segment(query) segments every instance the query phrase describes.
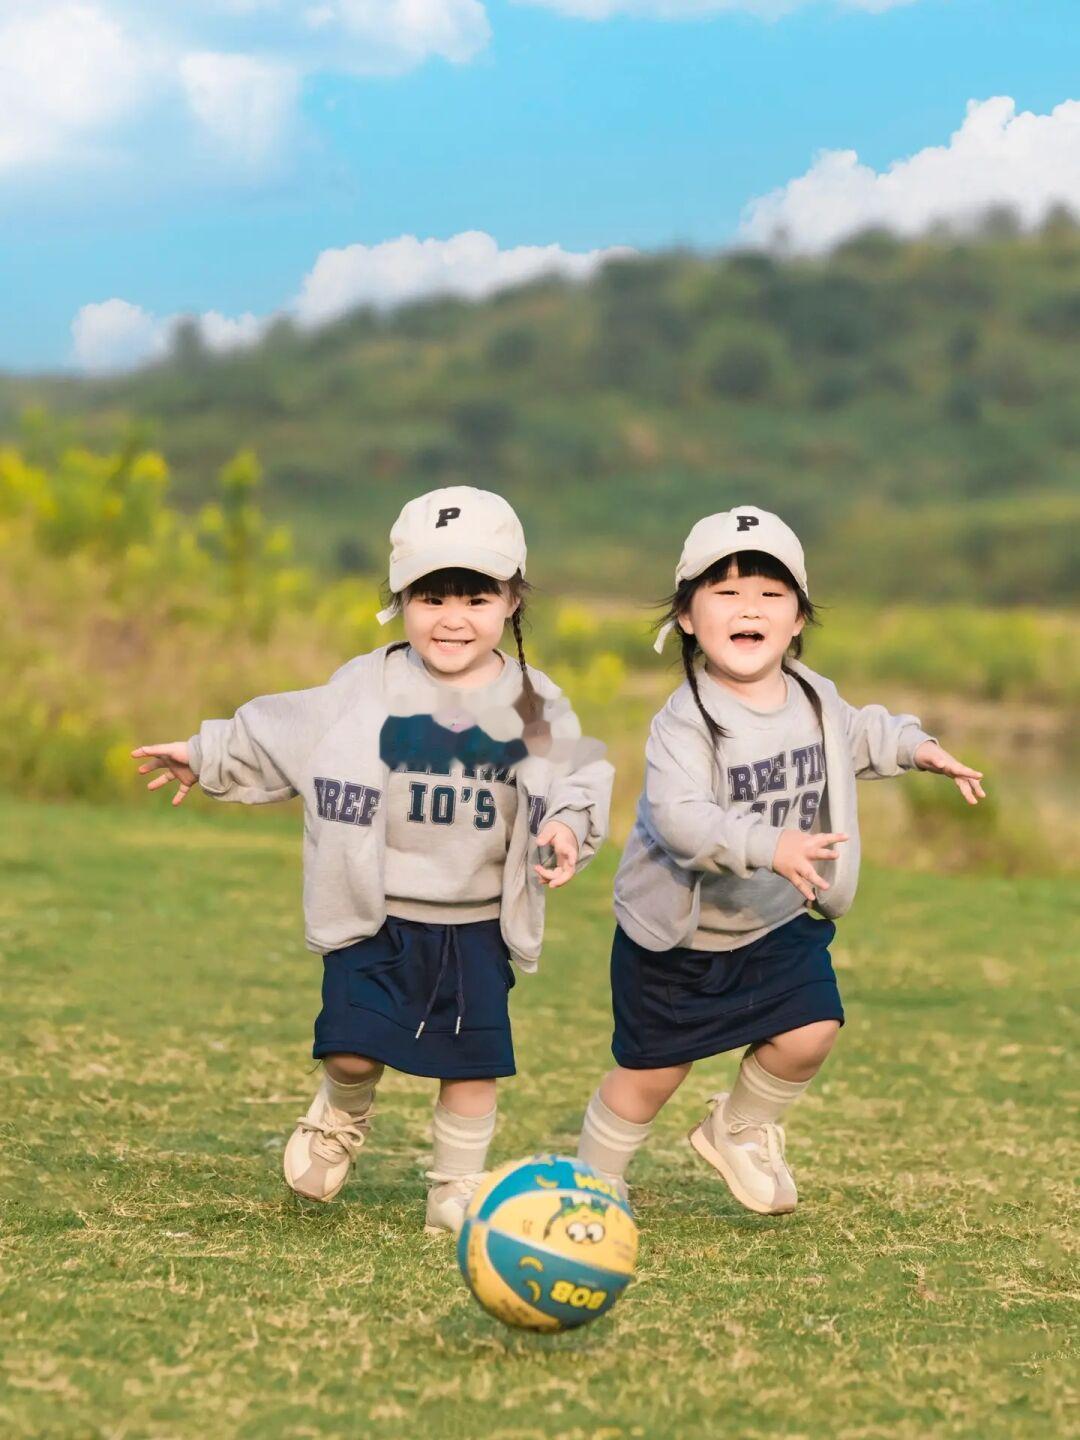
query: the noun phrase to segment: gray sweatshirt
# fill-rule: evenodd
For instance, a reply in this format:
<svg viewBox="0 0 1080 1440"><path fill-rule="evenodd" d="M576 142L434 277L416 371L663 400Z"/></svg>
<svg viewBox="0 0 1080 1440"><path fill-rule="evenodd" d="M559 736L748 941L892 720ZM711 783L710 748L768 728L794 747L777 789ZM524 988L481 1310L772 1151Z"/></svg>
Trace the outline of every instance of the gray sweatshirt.
<svg viewBox="0 0 1080 1440"><path fill-rule="evenodd" d="M821 808L826 799L826 780L821 728L806 691L794 677L785 676L786 694L784 704L768 712L746 705L731 691L702 673L698 682L703 702L727 733L722 746L728 806L742 814L759 814L778 837L784 828L820 833ZM727 951L748 944L795 918L809 906L789 880L762 866L744 878L727 869L702 875L698 928L689 945L698 950Z"/></svg>
<svg viewBox="0 0 1080 1440"><path fill-rule="evenodd" d="M857 887L860 856L855 779L891 777L914 767L914 752L928 737L913 715L892 715L880 704L856 708L843 701L832 682L794 660L785 667L808 682L822 704L820 742L802 734L803 725L793 707L790 745L773 736L756 748L737 712L718 707L718 685L701 684L702 701L735 740L714 742L685 682L653 720L646 748L646 778L634 825L615 879L615 913L622 928L643 947L658 951L680 946L717 949L743 944L783 922L782 885L795 897L792 915L803 909L799 894L783 877L773 876L779 887L741 888L761 872L768 874L782 830L802 820L821 830L847 833L850 838L839 846L840 859L815 864L831 887L821 893L814 908L831 918L849 910ZM721 930L721 912L729 902L735 907L728 935ZM709 938L702 929L703 880L710 879L705 916ZM793 809L774 808L770 802L790 799ZM821 756L805 750L820 743ZM816 790L815 801L800 798Z"/></svg>
<svg viewBox="0 0 1080 1440"><path fill-rule="evenodd" d="M217 798L255 804L301 796L304 808L304 913L307 947L321 954L375 934L386 917L387 796L392 768L409 765L414 744L429 748L432 719L419 708L409 716L409 698L388 681L388 646L348 661L323 687L256 698L241 707L231 720L208 720L189 742L190 763L204 792ZM579 870L592 858L606 834L613 770L598 743L582 739L579 724L565 697L545 674L528 668L551 731L551 741L526 753L516 712L499 711L506 732L491 735L521 757L511 763L517 798L503 866L499 916L503 937L514 959L524 971L536 969L542 944L545 890L531 867L540 858L535 838L544 819L560 819L579 841ZM480 778L486 779L488 756L475 757ZM494 769L507 769L495 756Z"/></svg>
<svg viewBox="0 0 1080 1440"><path fill-rule="evenodd" d="M478 764L447 754L441 758L434 746L391 768L387 790L386 857L385 883L388 915L433 923L467 923L499 917L505 861L519 801L511 764ZM522 692L520 665L505 660L502 671L491 684L468 689L432 679L415 650L410 646L387 657L387 686L394 715L431 715L442 732L469 737L477 726L489 737L502 733L509 738L520 732L520 721L511 707Z"/></svg>

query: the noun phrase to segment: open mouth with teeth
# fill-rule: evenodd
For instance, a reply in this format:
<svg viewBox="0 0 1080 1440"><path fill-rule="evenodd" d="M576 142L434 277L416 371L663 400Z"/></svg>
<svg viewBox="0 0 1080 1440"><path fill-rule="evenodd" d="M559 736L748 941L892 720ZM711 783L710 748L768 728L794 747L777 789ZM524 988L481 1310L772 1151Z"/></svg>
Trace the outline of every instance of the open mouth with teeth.
<svg viewBox="0 0 1080 1440"><path fill-rule="evenodd" d="M733 633L730 638L733 644L741 648L750 648L764 641L764 636L762 632L751 630L746 630Z"/></svg>

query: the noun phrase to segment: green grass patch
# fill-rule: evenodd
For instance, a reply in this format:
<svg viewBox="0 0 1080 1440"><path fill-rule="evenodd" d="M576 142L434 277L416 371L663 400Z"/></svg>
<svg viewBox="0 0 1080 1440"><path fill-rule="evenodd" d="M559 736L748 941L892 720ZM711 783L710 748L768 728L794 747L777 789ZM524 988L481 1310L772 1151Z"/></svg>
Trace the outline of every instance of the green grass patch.
<svg viewBox="0 0 1080 1440"><path fill-rule="evenodd" d="M790 1118L789 1147L803 1197L795 1216L771 1221L742 1212L687 1147L683 1134L733 1071L734 1056L701 1064L661 1118L632 1178L643 1239L639 1278L612 1314L580 1333L550 1338L514 1334L479 1311L457 1274L450 1243L421 1232L431 1082L393 1075L383 1085L371 1145L341 1201L325 1208L299 1204L279 1179L282 1142L316 1085L308 1057L320 964L300 946L298 837L254 814L113 810L0 801L0 1013L4 1021L0 1268L0 1431L6 1437L260 1437L511 1437L515 1440L690 1436L919 1440L926 1436L1047 1437L1068 1434L1076 1319L1067 1248L1076 1158L1066 1123L1069 983L1075 976L1077 888L1062 880L926 876L872 870L833 950L850 1022L824 1074ZM613 849L552 904L543 969L513 992L520 1076L504 1084L494 1160L573 1144L585 1100L608 1061L607 965Z"/></svg>

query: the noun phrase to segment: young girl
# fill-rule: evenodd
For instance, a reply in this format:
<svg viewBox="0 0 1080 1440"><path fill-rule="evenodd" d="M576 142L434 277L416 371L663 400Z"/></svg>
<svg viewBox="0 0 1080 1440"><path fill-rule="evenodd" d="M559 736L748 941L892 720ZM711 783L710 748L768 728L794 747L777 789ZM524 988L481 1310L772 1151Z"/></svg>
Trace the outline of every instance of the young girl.
<svg viewBox="0 0 1080 1440"><path fill-rule="evenodd" d="M406 504L391 532L390 605L379 621L402 613L407 640L348 661L323 687L251 700L230 720L208 720L188 742L138 747L141 774L164 768L148 789L179 780L174 805L197 783L213 797L258 804L301 795L304 807L304 907L308 947L323 955L322 1009L315 1023L314 1056L324 1062L321 1087L284 1149L284 1177L298 1195L325 1202L338 1195L370 1128L375 1092L385 1067L439 1079L426 1228L458 1232L469 1199L482 1175L496 1120L496 1078L515 1074L508 1008L512 958L523 971L535 971L541 946L545 889L561 887L593 856L605 833L613 771L597 745L582 741L574 714L548 677L526 665L521 636L526 548L520 521L508 503L493 493L462 486L434 491ZM497 648L508 619L516 636L517 664Z"/></svg>
<svg viewBox="0 0 1080 1440"><path fill-rule="evenodd" d="M676 587L655 648L677 627L686 679L650 726L644 791L615 882L616 929L611 960L616 1068L607 1074L587 1108L578 1154L619 1183L655 1117L699 1059L747 1045L733 1090L713 1097L711 1113L690 1133L691 1146L723 1177L739 1203L762 1214L790 1213L798 1203L795 1183L785 1160L781 1114L804 1091L828 1054L845 1019L827 947L854 894L860 864L854 779L885 777L918 767L951 777L971 805L983 797L979 773L953 758L908 715L891 716L880 704L857 709L842 700L831 682L799 663L802 629L813 620L801 545L789 527L773 514L745 506L698 521L686 541L676 573Z"/></svg>

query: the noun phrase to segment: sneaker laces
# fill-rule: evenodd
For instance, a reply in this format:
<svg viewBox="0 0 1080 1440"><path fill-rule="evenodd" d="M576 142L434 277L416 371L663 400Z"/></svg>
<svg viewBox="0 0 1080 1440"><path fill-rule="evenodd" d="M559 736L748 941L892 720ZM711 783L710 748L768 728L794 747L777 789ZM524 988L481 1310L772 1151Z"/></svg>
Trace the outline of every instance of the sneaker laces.
<svg viewBox="0 0 1080 1440"><path fill-rule="evenodd" d="M350 1116L343 1122L332 1120L315 1121L306 1116L300 1117L297 1123L303 1132L315 1136L311 1143L311 1152L320 1158L332 1163L341 1161L341 1151L351 1160L363 1145L370 1125L373 1109L369 1108L362 1116Z"/></svg>
<svg viewBox="0 0 1080 1440"><path fill-rule="evenodd" d="M727 1133L733 1136L753 1131L761 1132L762 1139L751 1136L753 1146L767 1162L775 1177L782 1177L788 1170L785 1158L786 1136L783 1126L775 1122L757 1122L726 1119L721 1112L721 1122ZM709 1098L713 1112L728 1097L722 1093Z"/></svg>
<svg viewBox="0 0 1080 1440"><path fill-rule="evenodd" d="M480 1184L486 1177L487 1172L476 1172L464 1175L447 1173L435 1170L425 1171L425 1177L435 1184L453 1184L455 1194L459 1195L468 1201L472 1198Z"/></svg>

